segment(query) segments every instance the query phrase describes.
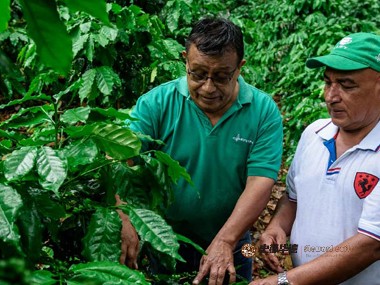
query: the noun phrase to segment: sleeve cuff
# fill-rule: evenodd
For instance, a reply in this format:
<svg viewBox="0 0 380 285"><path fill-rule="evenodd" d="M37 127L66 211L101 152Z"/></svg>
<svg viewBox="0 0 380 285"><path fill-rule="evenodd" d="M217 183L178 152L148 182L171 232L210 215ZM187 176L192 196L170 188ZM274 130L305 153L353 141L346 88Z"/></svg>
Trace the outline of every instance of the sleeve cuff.
<svg viewBox="0 0 380 285"><path fill-rule="evenodd" d="M295 198L291 197L289 193L287 191L286 195L287 194L289 201L297 203L297 198Z"/></svg>
<svg viewBox="0 0 380 285"><path fill-rule="evenodd" d="M359 231L357 232L373 238L379 241L380 241L380 235L373 232L359 227L357 231Z"/></svg>

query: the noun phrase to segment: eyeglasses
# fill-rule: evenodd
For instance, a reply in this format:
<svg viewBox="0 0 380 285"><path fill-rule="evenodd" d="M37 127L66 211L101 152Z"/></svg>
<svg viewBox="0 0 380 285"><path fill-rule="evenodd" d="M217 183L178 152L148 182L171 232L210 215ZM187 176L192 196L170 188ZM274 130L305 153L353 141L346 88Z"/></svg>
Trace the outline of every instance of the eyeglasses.
<svg viewBox="0 0 380 285"><path fill-rule="evenodd" d="M223 86L228 84L231 80L233 76L233 75L237 69L237 66L234 70L229 73L220 73L213 76L207 76L207 73L201 73L192 71L190 68L187 71L187 72L189 76L192 81L198 84L203 84L209 79L211 79L214 85Z"/></svg>

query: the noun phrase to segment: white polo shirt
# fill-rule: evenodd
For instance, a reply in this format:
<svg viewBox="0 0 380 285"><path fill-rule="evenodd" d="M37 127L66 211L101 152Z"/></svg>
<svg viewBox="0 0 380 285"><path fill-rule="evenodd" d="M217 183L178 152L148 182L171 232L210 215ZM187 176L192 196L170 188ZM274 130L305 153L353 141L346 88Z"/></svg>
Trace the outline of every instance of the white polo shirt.
<svg viewBox="0 0 380 285"><path fill-rule="evenodd" d="M298 244L298 251L292 255L293 263L297 266L312 260L347 239L359 233L372 237L380 242L380 182L378 182L380 175L380 123L357 145L348 150L336 160L335 138L339 128L333 124L330 119L323 119L315 122L306 128L298 145L297 150L287 177L287 188L289 199L297 203L297 212L291 235L291 244ZM377 261L360 273L342 284L347 285L369 284L373 285L380 284L380 261ZM342 251L349 251L349 248L337 248L335 252Z"/></svg>

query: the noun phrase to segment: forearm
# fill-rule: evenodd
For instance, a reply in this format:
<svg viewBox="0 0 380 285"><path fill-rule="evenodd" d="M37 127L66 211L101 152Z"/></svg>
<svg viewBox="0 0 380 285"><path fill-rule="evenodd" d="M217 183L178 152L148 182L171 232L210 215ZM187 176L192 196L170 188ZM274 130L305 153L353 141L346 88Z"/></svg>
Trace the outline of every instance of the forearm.
<svg viewBox="0 0 380 285"><path fill-rule="evenodd" d="M286 194L284 194L278 202L275 213L270 222L267 228L267 230L278 228L282 229L289 237L294 221L296 215L297 203L293 202L289 200Z"/></svg>
<svg viewBox="0 0 380 285"><path fill-rule="evenodd" d="M248 177L246 187L237 202L231 215L217 235L214 240L220 240L228 243L234 248L241 237L253 224L257 219L267 204L269 200L274 182L272 179L261 177Z"/></svg>
<svg viewBox="0 0 380 285"><path fill-rule="evenodd" d="M328 252L308 263L290 270L287 275L290 282L295 285L332 284L338 284L350 278L363 270L374 262L380 259L380 242L370 237L360 234L356 234L355 236L334 247L333 252Z"/></svg>
<svg viewBox="0 0 380 285"><path fill-rule="evenodd" d="M139 250L139 239L137 233L135 229L131 223L129 217L120 209L116 209L122 222L121 237L121 253L119 261L121 264L125 264L129 267L133 269L138 269L137 258ZM116 202L116 206L126 204L120 199L119 195L115 195Z"/></svg>

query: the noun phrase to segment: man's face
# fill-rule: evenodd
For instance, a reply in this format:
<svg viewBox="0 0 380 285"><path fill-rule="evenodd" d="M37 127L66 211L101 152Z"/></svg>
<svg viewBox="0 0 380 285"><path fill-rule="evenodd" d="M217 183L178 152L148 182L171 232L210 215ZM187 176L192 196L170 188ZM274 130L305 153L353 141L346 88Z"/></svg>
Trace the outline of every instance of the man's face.
<svg viewBox="0 0 380 285"><path fill-rule="evenodd" d="M372 129L380 119L380 73L368 68L354 71L342 71L326 68L324 79L325 80L324 95L328 110L334 124L341 128L342 130L350 132L357 132L366 129Z"/></svg>
<svg viewBox="0 0 380 285"><path fill-rule="evenodd" d="M198 51L198 50L193 43L189 49L188 53L183 52L183 55L186 60L187 78L190 93L191 97L198 107L203 110L206 114L214 116L222 115L232 104L236 99L238 92L237 76L239 76L241 67L245 62L244 60L238 64L236 52L232 51L228 51L221 56L208 56Z"/></svg>

